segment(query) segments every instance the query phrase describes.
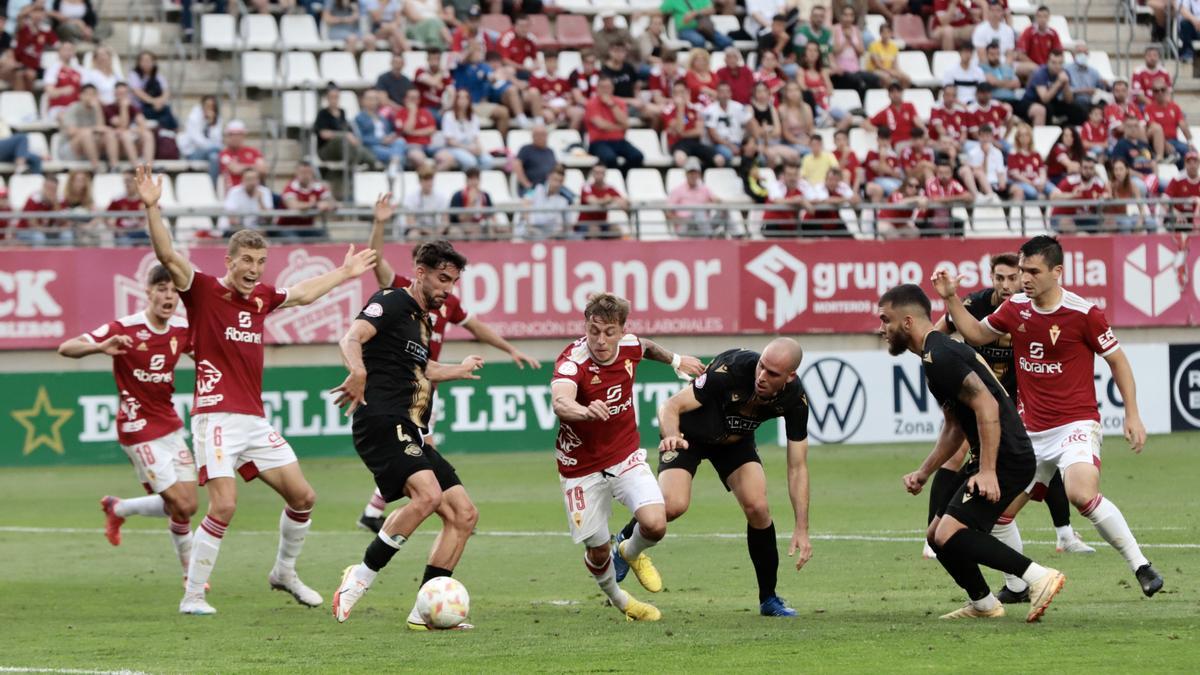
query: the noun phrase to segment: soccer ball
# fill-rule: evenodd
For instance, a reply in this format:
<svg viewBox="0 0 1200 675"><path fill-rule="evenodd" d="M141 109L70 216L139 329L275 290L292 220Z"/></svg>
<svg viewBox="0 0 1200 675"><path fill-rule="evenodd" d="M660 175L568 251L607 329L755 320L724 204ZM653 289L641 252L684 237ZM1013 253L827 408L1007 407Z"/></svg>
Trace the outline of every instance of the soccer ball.
<svg viewBox="0 0 1200 675"><path fill-rule="evenodd" d="M436 577L425 583L418 592L417 610L427 627L438 629L448 629L459 625L466 619L469 613L470 598L466 588L462 583L452 577Z"/></svg>

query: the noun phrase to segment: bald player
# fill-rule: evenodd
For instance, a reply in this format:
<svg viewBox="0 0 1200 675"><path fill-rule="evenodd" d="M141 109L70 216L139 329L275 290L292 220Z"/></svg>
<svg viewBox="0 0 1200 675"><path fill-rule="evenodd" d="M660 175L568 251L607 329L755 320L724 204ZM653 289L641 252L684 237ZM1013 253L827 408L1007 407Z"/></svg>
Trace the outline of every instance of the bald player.
<svg viewBox="0 0 1200 675"><path fill-rule="evenodd" d="M764 421L781 416L785 420L787 437L787 482L795 519L788 556L798 553L796 564L797 571L812 557L808 528L809 478L807 463L807 425L809 410L806 396L796 374L804 355L799 344L790 338L776 338L760 353L739 348L718 354L702 375L669 399L659 412L660 442L659 482L665 499L667 520L672 521L685 514L690 504L693 477L702 460L709 460L726 488L734 494L747 519L747 545L758 581L760 612L763 616L794 617L798 613L776 594L778 556L775 526L768 506L765 475L756 446L754 432ZM629 568L618 555L614 558L618 579L622 579ZM631 536L634 524L632 520L618 537L618 543Z"/></svg>

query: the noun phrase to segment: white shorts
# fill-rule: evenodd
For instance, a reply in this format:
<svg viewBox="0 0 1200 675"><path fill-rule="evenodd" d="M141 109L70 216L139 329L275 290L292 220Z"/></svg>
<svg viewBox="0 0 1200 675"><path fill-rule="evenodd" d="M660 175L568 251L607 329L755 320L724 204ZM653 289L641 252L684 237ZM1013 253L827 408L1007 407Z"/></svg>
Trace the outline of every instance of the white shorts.
<svg viewBox="0 0 1200 675"><path fill-rule="evenodd" d="M199 481L201 485L214 478L233 477L235 471L247 481L254 479L261 472L297 462L297 458L290 444L261 416L231 413L205 413L193 416L191 421L196 462L199 472Z"/></svg>
<svg viewBox="0 0 1200 675"><path fill-rule="evenodd" d="M155 494L161 493L177 482L193 482L197 480L196 467L193 456L184 439L182 428L171 433L144 443L121 447L134 466L139 480L148 493Z"/></svg>
<svg viewBox="0 0 1200 675"><path fill-rule="evenodd" d="M646 462L646 451L640 448L623 461L606 469L573 479L559 476L573 542L597 547L609 541L610 535L608 522L611 515L612 500L616 499L633 513L644 506L665 503L655 475Z"/></svg>
<svg viewBox="0 0 1200 675"><path fill-rule="evenodd" d="M1032 442L1037 462L1034 483L1030 490L1032 498L1040 501L1057 470L1065 473L1068 466L1079 463L1090 463L1099 468L1101 461L1102 431L1100 423L1090 420L1069 423L1040 432L1027 432Z"/></svg>

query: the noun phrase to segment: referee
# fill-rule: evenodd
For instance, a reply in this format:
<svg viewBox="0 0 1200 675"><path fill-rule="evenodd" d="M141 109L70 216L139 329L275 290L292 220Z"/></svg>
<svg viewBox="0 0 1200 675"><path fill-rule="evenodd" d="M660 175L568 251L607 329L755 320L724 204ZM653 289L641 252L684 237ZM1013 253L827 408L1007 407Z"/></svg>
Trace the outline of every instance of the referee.
<svg viewBox="0 0 1200 675"><path fill-rule="evenodd" d="M702 461L709 460L728 491L732 491L747 518L747 543L759 587L760 613L765 616L794 617L798 613L776 594L778 555L775 527L768 506L765 476L755 443L755 430L765 421L781 416L786 424L788 487L795 517L789 556L799 551L796 567L800 569L812 556L808 530L809 477L807 465L807 438L808 402L796 373L803 355L800 345L790 338L776 338L761 353L737 348L721 353L696 380L669 399L659 412L660 441L659 481L665 499L668 522L676 519L688 511L694 474ZM629 567L616 557L618 579L623 578ZM618 536L618 543L632 535L634 520Z"/></svg>

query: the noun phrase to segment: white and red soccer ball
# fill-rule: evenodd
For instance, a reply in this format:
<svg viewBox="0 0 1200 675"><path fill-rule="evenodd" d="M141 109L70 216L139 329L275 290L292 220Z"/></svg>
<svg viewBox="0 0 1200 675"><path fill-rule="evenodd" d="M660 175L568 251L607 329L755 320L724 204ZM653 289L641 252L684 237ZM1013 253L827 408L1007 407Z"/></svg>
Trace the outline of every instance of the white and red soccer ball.
<svg viewBox="0 0 1200 675"><path fill-rule="evenodd" d="M469 613L470 599L466 588L462 583L452 577L436 577L425 583L418 592L417 610L427 627L435 629L446 629L453 628L465 621Z"/></svg>

